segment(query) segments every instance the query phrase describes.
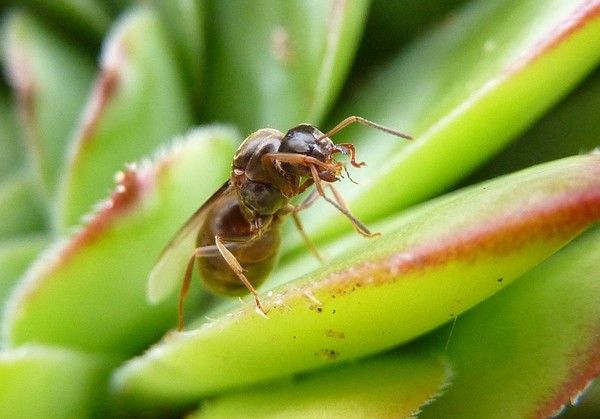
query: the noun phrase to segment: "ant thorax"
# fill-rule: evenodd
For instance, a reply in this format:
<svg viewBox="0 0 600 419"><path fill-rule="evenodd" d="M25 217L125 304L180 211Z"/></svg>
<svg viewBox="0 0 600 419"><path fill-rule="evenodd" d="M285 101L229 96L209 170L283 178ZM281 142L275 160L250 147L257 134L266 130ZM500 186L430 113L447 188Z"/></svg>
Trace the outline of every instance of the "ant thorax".
<svg viewBox="0 0 600 419"><path fill-rule="evenodd" d="M275 214L289 203L289 198L282 192L281 187L282 182L281 175L266 166L263 160L263 156L270 153L276 153L280 145L283 134L275 129L262 129L248 136L242 143L234 156L231 179L238 197L241 208L245 216L251 223L258 218Z"/></svg>

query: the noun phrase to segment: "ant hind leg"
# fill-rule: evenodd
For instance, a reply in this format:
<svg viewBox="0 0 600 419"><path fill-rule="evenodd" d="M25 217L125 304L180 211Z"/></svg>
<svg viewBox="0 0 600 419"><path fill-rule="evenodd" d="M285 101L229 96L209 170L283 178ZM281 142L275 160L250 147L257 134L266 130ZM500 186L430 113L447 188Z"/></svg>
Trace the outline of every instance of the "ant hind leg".
<svg viewBox="0 0 600 419"><path fill-rule="evenodd" d="M267 313L262 305L257 291L251 283L244 274L244 270L235 257L231 252L221 240L221 238L217 235L215 238L215 244L219 251L221 255L233 271L254 297L257 310L265 317L267 317Z"/></svg>
<svg viewBox="0 0 600 419"><path fill-rule="evenodd" d="M181 331L184 326L184 302L187 295L189 291L193 271L193 267L196 259L195 253L190 259L186 268L184 279L182 285L179 296L178 309L178 322L177 331Z"/></svg>

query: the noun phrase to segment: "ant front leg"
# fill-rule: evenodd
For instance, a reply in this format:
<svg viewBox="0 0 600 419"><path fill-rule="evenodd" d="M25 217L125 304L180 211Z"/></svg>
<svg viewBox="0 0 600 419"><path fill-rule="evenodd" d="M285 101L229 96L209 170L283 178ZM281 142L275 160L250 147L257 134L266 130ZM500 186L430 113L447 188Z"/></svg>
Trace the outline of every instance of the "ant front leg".
<svg viewBox="0 0 600 419"><path fill-rule="evenodd" d="M357 232L366 237L374 237L380 235L379 233L371 233L369 229L355 217L353 216L343 200L341 196L333 186L329 185L332 189L334 195L335 201L325 195L323 185L315 166L311 165L310 168L312 177L314 181L316 190L326 201L332 205L348 218Z"/></svg>

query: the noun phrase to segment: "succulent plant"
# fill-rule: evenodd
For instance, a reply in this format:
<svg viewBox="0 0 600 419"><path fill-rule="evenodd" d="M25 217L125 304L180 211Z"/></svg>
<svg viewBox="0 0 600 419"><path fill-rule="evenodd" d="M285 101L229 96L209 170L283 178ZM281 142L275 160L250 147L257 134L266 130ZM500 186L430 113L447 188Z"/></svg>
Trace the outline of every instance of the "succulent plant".
<svg viewBox="0 0 600 419"><path fill-rule="evenodd" d="M0 417L139 417L144 416L242 417L547 417L573 402L600 372L600 153L594 150L600 139L600 2L596 0L343 1L273 0L239 1L15 1L2 7L2 62L5 76L0 88L0 293L3 307L0 361ZM147 278L160 252L181 224L228 178L235 149L248 134L266 126L284 131L304 121L326 130L348 115L359 115L414 135L409 143L363 127L352 127L334 139L354 143L363 166L338 184L354 215L382 236L368 239L354 233L348 220L321 200L300 214L307 232L327 259L321 264L314 259L293 227L286 225L279 264L259 291L269 318L257 315L252 298L229 299L204 292L195 277L186 309L186 331L176 333L177 292L155 305L147 299ZM599 415L599 388L592 385L581 406L568 409L567 415Z"/></svg>

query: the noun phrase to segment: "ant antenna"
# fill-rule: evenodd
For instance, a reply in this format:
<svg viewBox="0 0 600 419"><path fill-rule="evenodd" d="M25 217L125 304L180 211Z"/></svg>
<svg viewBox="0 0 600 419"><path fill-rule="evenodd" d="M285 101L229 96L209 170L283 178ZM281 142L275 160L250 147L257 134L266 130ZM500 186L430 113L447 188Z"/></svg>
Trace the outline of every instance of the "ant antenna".
<svg viewBox="0 0 600 419"><path fill-rule="evenodd" d="M348 126L354 123L359 123L366 126L380 130L395 136L410 140L414 138L407 134L392 129L368 120L364 118L357 116L349 116L343 120L339 123L320 138L317 140L320 140L326 137L330 137L336 134Z"/></svg>

